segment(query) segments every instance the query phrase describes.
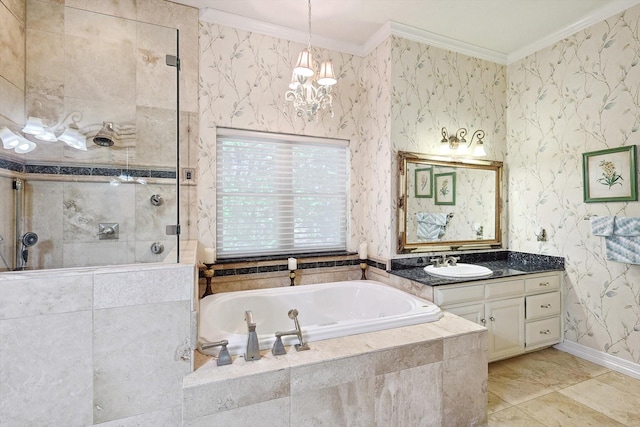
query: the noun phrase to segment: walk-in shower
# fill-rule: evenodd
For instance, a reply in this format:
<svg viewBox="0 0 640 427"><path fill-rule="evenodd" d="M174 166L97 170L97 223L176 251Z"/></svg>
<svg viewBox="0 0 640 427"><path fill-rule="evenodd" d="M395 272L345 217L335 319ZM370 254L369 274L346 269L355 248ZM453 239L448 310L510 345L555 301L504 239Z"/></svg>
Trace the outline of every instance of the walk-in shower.
<svg viewBox="0 0 640 427"><path fill-rule="evenodd" d="M180 186L178 181L180 128L178 29L60 4L60 14L43 13L44 2L26 2L26 14L40 17L36 20L27 20L24 44L15 48L25 50L24 119L0 115L0 128L6 125L11 134L36 144L36 148L24 155L0 146L0 271L126 264L143 262L178 261L180 236L167 234L167 230L186 230L179 226ZM38 118L49 139L24 131L28 118ZM78 139L94 141L76 150L69 141L70 132ZM118 224L118 234L104 239L104 224ZM161 196L163 203L156 206L148 201L154 195ZM174 58L175 65L165 63L165 57ZM55 96L50 95L53 86L60 89ZM61 48L46 44L55 39ZM109 67L96 67L96 63L109 63ZM188 144L187 132L182 143Z"/></svg>

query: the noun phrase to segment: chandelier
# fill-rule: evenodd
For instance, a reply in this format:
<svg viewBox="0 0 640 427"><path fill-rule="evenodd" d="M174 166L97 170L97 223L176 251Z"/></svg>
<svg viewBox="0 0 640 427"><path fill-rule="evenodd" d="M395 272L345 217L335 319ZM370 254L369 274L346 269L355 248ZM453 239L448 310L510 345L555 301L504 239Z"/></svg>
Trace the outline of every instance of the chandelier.
<svg viewBox="0 0 640 427"><path fill-rule="evenodd" d="M292 75L292 79L289 85L289 89L285 94L285 100L292 102L295 109L297 117L301 117L306 116L309 122L313 120L319 110L329 108L332 118L334 115L332 105L332 97L331 92L332 88L337 82L331 61L325 61L321 63L318 71L318 64L313 59L311 43L311 0L308 0L308 46L299 53L298 59Z"/></svg>

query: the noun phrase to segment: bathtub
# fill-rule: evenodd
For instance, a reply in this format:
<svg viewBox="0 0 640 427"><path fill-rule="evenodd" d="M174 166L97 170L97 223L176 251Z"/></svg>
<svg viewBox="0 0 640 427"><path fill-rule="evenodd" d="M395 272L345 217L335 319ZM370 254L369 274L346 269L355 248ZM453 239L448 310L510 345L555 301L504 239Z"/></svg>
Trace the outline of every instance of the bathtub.
<svg viewBox="0 0 640 427"><path fill-rule="evenodd" d="M294 330L294 323L288 316L288 310L295 308L299 311L298 319L300 323L304 340L310 342L440 320L443 315L439 307L432 303L376 281L358 280L321 284L220 293L205 297L200 302L198 329L198 344L219 341L225 339L229 341L228 350L233 355L244 354L247 341L247 325L245 319L245 311L252 311L261 350L270 349L275 341L275 332ZM287 336L282 338L285 345L291 345L299 342L295 336ZM200 350L206 354L217 356L218 348Z"/></svg>

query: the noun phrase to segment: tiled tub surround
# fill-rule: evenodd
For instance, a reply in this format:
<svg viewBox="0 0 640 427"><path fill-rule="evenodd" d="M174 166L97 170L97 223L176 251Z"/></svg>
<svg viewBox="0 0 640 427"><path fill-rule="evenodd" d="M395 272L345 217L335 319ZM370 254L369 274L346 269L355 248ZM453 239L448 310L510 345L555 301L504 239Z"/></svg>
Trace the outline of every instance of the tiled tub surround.
<svg viewBox="0 0 640 427"><path fill-rule="evenodd" d="M443 318L435 322L310 343L311 351L298 352L287 346L287 355L275 356L265 350L258 362L246 362L243 357L234 357L232 365L218 367L213 359L207 358L202 366L184 379L183 421L186 426L232 425L240 420L246 425L293 426L305 425L438 426L486 425L487 339L486 329L446 312Z"/></svg>
<svg viewBox="0 0 640 427"><path fill-rule="evenodd" d="M184 376L192 371L190 344L192 335L194 281L196 272L193 245L185 244L185 249L192 253L190 262L182 264L152 264L2 273L0 277L0 424L8 426L43 425L85 426L106 423L110 425L180 425L182 409L182 381Z"/></svg>

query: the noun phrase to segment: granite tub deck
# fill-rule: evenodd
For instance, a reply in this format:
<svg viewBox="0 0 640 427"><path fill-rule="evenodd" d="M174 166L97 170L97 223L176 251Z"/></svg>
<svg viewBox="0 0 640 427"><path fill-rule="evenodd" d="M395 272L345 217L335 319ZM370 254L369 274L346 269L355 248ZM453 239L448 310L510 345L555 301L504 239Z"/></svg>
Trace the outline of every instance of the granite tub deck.
<svg viewBox="0 0 640 427"><path fill-rule="evenodd" d="M290 346L286 355L274 356L268 351L262 351L262 360L246 362L243 357L235 357L231 365L217 367L215 359L208 357L202 366L183 379L183 426L233 425L242 419L242 425L282 426L316 425L423 426L481 426L487 424L487 332L485 328L446 312L444 317L434 322L313 342L309 351L297 352Z"/></svg>
<svg viewBox="0 0 640 427"><path fill-rule="evenodd" d="M458 262L478 265L486 267L494 271L491 276L479 278L461 278L451 279L432 276L424 271L424 267L431 264L430 259L437 256L427 254L423 256L393 260L390 274L422 284L430 286L437 286L487 280L554 271L564 271L564 258L549 256L507 251L490 252L469 254L456 254L461 258ZM418 293L417 295L426 298L423 294Z"/></svg>

